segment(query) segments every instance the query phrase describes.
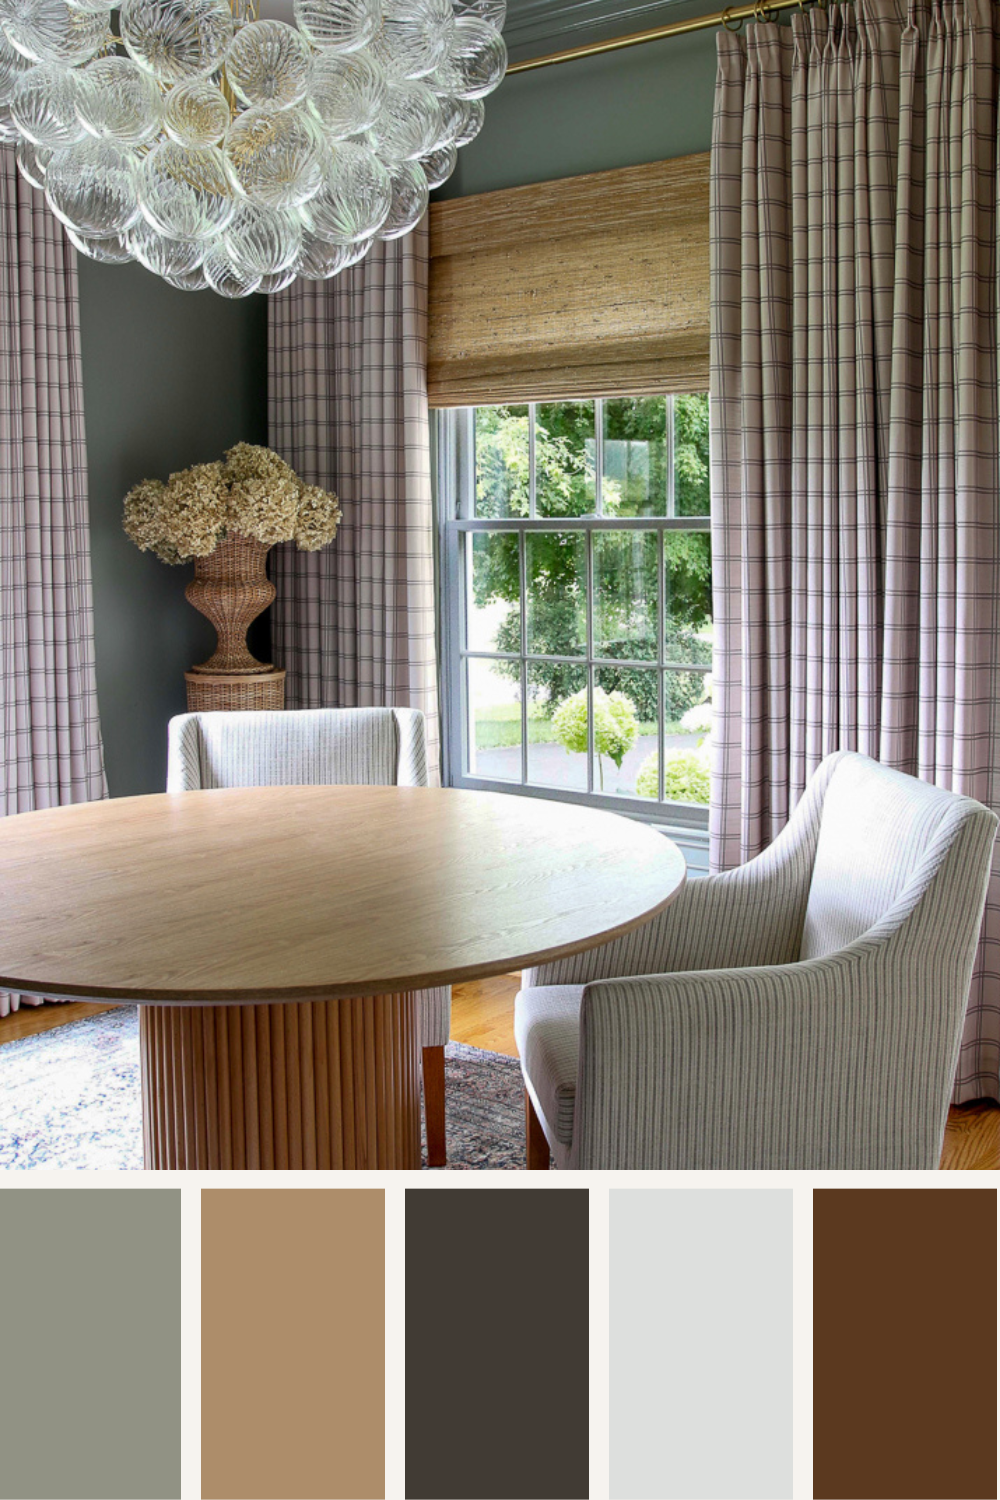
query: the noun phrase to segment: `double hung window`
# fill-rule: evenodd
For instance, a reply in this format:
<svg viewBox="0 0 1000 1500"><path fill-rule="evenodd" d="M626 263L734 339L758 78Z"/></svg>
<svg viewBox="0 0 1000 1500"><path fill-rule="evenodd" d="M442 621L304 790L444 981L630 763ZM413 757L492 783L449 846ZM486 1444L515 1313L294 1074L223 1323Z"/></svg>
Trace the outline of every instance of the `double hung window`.
<svg viewBox="0 0 1000 1500"><path fill-rule="evenodd" d="M695 394L479 407L437 412L436 442L445 601L443 620L449 780L453 783L584 800L672 824L702 827L706 820L712 636L707 395Z"/></svg>

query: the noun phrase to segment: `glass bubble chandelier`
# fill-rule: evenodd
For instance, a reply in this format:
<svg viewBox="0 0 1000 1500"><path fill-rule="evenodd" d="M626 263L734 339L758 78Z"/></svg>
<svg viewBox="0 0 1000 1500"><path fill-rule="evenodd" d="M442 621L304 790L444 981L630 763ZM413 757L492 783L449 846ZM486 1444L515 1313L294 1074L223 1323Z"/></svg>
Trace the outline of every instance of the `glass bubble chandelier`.
<svg viewBox="0 0 1000 1500"><path fill-rule="evenodd" d="M279 291L298 276L323 281L362 259L376 239L399 238L413 229L427 208L428 194L453 172L457 150L475 137L484 122L483 98L500 84L507 64L502 29L507 0L293 0L294 24L259 17L253 0L52 0L0 0L0 139L15 142L19 170L46 199L78 251L102 263L137 261L176 287L236 297Z"/></svg>

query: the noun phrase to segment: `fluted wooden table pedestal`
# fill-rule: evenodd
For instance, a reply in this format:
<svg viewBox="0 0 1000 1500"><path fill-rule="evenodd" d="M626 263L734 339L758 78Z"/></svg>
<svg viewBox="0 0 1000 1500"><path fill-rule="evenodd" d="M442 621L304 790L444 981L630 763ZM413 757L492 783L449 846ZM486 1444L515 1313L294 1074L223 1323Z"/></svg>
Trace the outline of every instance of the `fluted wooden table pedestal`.
<svg viewBox="0 0 1000 1500"><path fill-rule="evenodd" d="M420 1062L414 993L404 992L350 999L221 1006L145 1006L140 1008L144 1149L146 1169L420 1169Z"/></svg>

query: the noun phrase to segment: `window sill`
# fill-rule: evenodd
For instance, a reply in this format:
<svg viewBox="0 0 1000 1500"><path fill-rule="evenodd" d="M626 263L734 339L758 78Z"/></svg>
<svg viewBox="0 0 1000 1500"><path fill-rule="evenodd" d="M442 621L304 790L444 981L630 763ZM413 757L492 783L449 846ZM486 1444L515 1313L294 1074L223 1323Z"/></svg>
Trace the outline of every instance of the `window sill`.
<svg viewBox="0 0 1000 1500"><path fill-rule="evenodd" d="M698 878L707 874L709 840L707 824L707 809L679 804L671 806L645 806L630 799L593 795L587 796L553 787L532 786L467 776L451 778L449 784L460 789L487 791L569 803L578 806L614 812L647 824L673 840L684 854L690 877Z"/></svg>
<svg viewBox="0 0 1000 1500"><path fill-rule="evenodd" d="M709 874L709 837L707 829L696 829L689 827L679 827L666 822L655 822L652 826L674 841L685 857L689 878L701 878Z"/></svg>

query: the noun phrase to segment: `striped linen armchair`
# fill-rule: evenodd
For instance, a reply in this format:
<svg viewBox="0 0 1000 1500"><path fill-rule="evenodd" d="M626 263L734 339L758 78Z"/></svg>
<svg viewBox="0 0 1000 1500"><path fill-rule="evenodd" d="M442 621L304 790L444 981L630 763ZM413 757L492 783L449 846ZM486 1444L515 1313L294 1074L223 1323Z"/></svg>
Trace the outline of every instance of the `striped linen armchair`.
<svg viewBox="0 0 1000 1500"><path fill-rule="evenodd" d="M900 774L856 753L840 752L822 761L784 831L761 856L730 872L688 883L673 903L649 923L611 944L523 973L514 1026L526 1088L529 1166L573 1169L933 1169L939 1162L998 819L981 804Z"/></svg>
<svg viewBox="0 0 1000 1500"><path fill-rule="evenodd" d="M388 708L319 709L315 710L189 713L173 718L169 726L167 792L216 788L276 785L384 785L423 786L427 784L424 715L417 710ZM420 992L418 1000L429 1165L442 1167L446 1160L444 1076L444 1051L450 1033L451 989L445 985Z"/></svg>

